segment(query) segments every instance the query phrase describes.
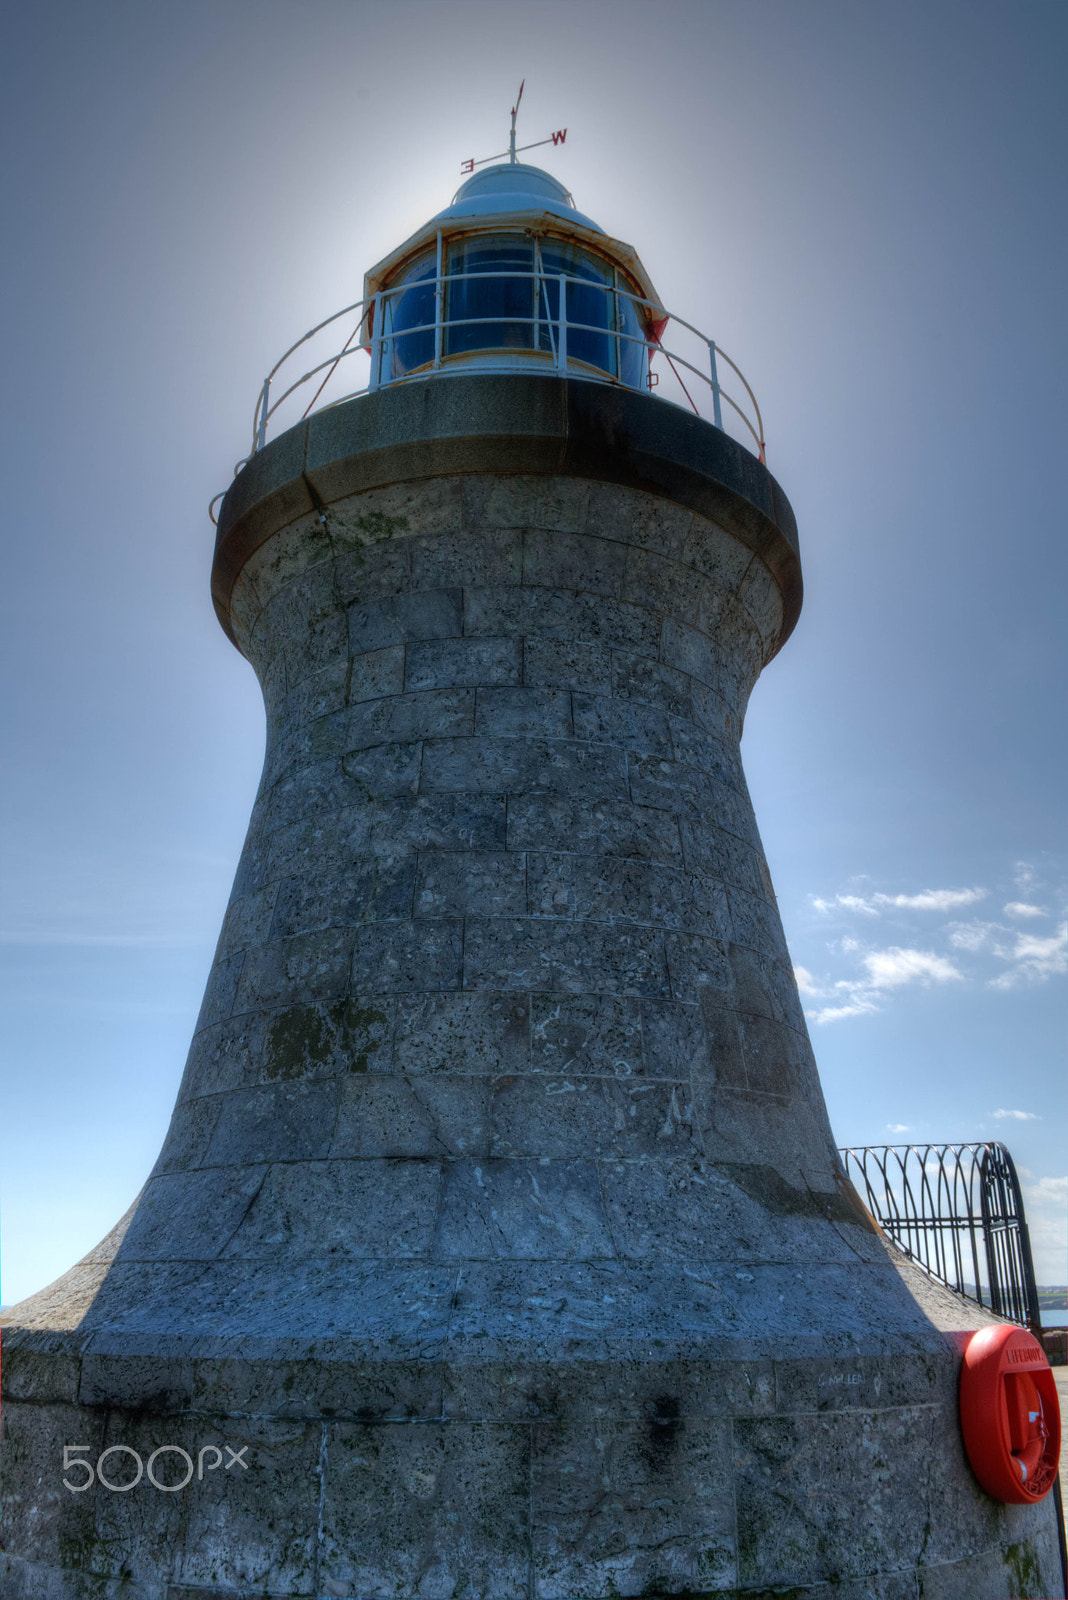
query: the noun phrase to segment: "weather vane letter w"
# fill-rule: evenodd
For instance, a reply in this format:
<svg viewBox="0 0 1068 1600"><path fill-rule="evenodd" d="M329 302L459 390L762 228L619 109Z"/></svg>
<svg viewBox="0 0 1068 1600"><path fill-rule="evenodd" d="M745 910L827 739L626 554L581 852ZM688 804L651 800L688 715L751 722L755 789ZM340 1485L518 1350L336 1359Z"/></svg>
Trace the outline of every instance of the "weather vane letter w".
<svg viewBox="0 0 1068 1600"><path fill-rule="evenodd" d="M500 160L506 155L511 163L515 163L518 153L550 143L556 146L565 142L567 132L566 128L554 132L548 137L517 149L516 142L516 119L525 84L525 78L521 83L515 104L511 110L511 123L509 147L507 151L501 152L491 157L478 160L469 158L461 162L461 174L467 175L473 172L477 166Z"/></svg>

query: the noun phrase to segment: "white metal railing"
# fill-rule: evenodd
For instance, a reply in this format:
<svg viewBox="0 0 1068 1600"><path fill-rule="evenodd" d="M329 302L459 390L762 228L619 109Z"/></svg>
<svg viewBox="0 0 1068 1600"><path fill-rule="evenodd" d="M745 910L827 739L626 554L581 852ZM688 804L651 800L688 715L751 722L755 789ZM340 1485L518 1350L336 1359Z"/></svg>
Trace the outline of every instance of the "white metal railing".
<svg viewBox="0 0 1068 1600"><path fill-rule="evenodd" d="M250 452L235 466L235 475L266 443L269 425L285 410L287 427L316 411L327 409L376 390L439 375L544 369L618 387L635 388L618 376L624 366L624 347L641 347L642 387L659 390L657 397L704 415L681 374L690 373L715 426L724 431L724 405L744 429L765 462L765 442L761 413L753 391L734 361L695 325L620 287L565 273L514 270L441 274L390 287L344 308L316 325L286 350L266 377L256 401ZM485 283L494 279L522 280L532 286L531 310L502 310L487 316L461 318L445 315L446 286L468 281ZM636 311L636 325L651 330L637 335L624 328L625 316L617 311L610 326L577 321L567 315L568 290L572 287L628 301ZM447 349L449 335L458 329L507 324L531 329L532 342L511 348L478 348L450 354ZM390 301L406 294L433 291L434 321L387 330L384 325ZM336 323L355 317L355 323L345 342L289 381L283 370L300 350L314 355ZM615 374L574 357L574 335L595 335L615 343ZM392 375L395 346L401 341L432 334L433 358L408 372ZM725 362L745 391L739 400L721 385L718 363ZM355 374L365 362L364 381L353 387L335 382L340 372ZM669 324L681 335L683 348L668 349L663 338ZM301 411L294 397L312 383L315 389ZM212 500L209 512L213 520L224 491ZM549 305L550 286L558 302L553 314ZM549 348L539 343L544 329Z"/></svg>

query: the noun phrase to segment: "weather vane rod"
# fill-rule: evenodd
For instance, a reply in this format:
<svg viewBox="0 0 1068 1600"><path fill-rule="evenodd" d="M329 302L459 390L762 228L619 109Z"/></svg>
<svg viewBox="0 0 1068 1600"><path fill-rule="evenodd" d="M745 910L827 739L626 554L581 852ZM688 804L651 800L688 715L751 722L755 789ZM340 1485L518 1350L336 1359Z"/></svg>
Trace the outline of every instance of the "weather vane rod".
<svg viewBox="0 0 1068 1600"><path fill-rule="evenodd" d="M469 157L461 163L461 173L465 175L473 172L476 167L499 160L506 155L512 164L516 163L518 153L550 143L554 146L565 143L567 128L553 132L549 137L518 148L516 144L516 119L525 84L525 78L521 83L515 104L511 109L511 121L509 149L491 157L478 160Z"/></svg>

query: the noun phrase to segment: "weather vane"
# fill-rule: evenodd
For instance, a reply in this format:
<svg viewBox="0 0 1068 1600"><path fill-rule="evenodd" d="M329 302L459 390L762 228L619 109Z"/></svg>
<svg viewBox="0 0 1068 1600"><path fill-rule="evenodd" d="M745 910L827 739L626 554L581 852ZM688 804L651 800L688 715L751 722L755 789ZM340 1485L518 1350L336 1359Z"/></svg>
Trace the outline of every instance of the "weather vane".
<svg viewBox="0 0 1068 1600"><path fill-rule="evenodd" d="M516 163L517 154L539 146L551 143L555 146L565 142L567 129L557 130L548 137L517 149L516 142L516 118L526 79L521 81L515 104L511 110L511 124L509 150L477 161L470 157L461 163L461 173L465 175L472 173L477 166L500 160L506 154L512 164Z"/></svg>

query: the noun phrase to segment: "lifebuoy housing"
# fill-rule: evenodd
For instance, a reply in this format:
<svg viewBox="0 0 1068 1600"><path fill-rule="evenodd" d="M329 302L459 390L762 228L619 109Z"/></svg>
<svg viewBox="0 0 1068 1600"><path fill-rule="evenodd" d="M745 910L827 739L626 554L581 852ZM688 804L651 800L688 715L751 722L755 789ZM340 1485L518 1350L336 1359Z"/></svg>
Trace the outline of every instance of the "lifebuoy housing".
<svg viewBox="0 0 1068 1600"><path fill-rule="evenodd" d="M972 1336L964 1355L960 1386L961 1425L968 1459L979 1482L992 1497L1008 1503L1034 1503L1044 1498L1054 1484L1058 1466L1061 1437L1060 1411L1055 1381L1044 1350L1034 1335L1019 1327L998 1326L983 1329Z"/></svg>

